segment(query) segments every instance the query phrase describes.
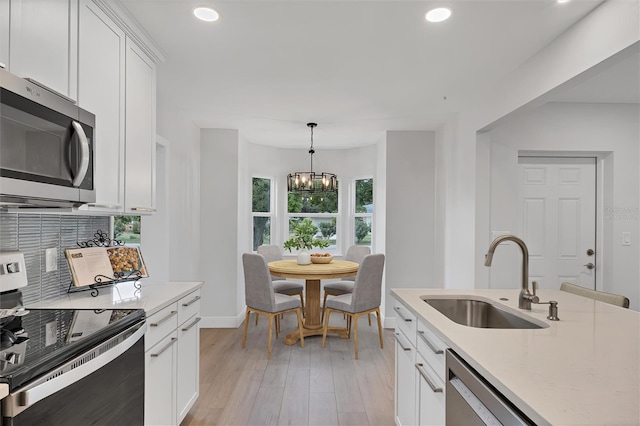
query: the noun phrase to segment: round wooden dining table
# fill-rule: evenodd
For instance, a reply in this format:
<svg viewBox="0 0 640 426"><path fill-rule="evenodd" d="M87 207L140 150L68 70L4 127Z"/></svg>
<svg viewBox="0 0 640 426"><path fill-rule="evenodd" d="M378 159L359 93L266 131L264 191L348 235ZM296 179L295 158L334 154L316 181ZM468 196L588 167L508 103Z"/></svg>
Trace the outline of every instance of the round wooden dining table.
<svg viewBox="0 0 640 426"><path fill-rule="evenodd" d="M303 333L304 337L323 334L321 319L320 292L320 280L325 279L332 279L348 277L356 275L359 267L358 263L349 261L333 259L330 263L320 264L298 265L296 259L292 260L280 260L267 263L272 276L286 278L305 279L305 304L306 312L303 324ZM347 328L329 327L327 333L336 334L343 338L348 338ZM297 330L286 335L284 342L289 345L295 344L299 339L299 333Z"/></svg>

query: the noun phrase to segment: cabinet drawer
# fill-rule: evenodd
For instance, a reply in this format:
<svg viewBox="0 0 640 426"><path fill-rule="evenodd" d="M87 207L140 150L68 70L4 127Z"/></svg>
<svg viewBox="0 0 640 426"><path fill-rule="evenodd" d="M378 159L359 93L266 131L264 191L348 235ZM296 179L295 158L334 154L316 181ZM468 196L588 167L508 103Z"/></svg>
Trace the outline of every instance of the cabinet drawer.
<svg viewBox="0 0 640 426"><path fill-rule="evenodd" d="M177 304L178 310L178 324L182 324L190 318L200 312L200 289L185 296L179 300Z"/></svg>
<svg viewBox="0 0 640 426"><path fill-rule="evenodd" d="M395 320L396 328L401 330L409 340L414 347L416 346L416 316L408 309L404 305L397 301L394 301L393 308L395 316Z"/></svg>
<svg viewBox="0 0 640 426"><path fill-rule="evenodd" d="M147 318L148 330L145 337L145 350L151 348L163 338L176 329L178 325L178 316L177 303L173 303Z"/></svg>
<svg viewBox="0 0 640 426"><path fill-rule="evenodd" d="M448 347L445 342L440 339L423 320L419 320L417 326L417 348L419 352L432 369L437 373L439 378L444 382L445 378L445 352Z"/></svg>

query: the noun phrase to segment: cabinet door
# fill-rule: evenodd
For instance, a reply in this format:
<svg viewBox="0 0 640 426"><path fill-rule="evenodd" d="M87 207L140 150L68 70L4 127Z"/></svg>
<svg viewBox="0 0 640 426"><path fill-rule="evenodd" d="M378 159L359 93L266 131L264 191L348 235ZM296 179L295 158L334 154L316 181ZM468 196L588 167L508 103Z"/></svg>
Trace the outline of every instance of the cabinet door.
<svg viewBox="0 0 640 426"><path fill-rule="evenodd" d="M396 369L395 380L395 407L396 425L403 426L416 425L416 380L415 367L416 351L407 338L399 329L396 329L395 335L396 339L395 364Z"/></svg>
<svg viewBox="0 0 640 426"><path fill-rule="evenodd" d="M96 187L96 203L88 208L117 212L123 210L124 200L124 106L125 87L124 83L125 65L125 34L92 0L81 0L80 5L79 38L79 51L78 102L81 107L95 114L96 118L95 137L96 162L94 179Z"/></svg>
<svg viewBox="0 0 640 426"><path fill-rule="evenodd" d="M177 345L175 344L177 340L177 334L174 332L159 342L145 353L145 424L157 426L162 425L176 425L176 401L175 394L176 385L175 378L176 373Z"/></svg>
<svg viewBox="0 0 640 426"><path fill-rule="evenodd" d="M9 69L12 73L25 78L30 78L35 80L49 88L73 99L77 98L77 62L78 2L73 0L49 0L45 1L27 0L10 0L10 32Z"/></svg>
<svg viewBox="0 0 640 426"><path fill-rule="evenodd" d="M126 74L125 165L125 212L142 214L155 212L155 65L136 44L127 37L126 44Z"/></svg>
<svg viewBox="0 0 640 426"><path fill-rule="evenodd" d="M421 355L417 355L416 371L418 386L418 424L422 426L445 425L445 386L438 375Z"/></svg>
<svg viewBox="0 0 640 426"><path fill-rule="evenodd" d="M9 47L10 25L10 4L9 0L0 0L0 66L4 65L8 70L9 62Z"/></svg>
<svg viewBox="0 0 640 426"><path fill-rule="evenodd" d="M198 323L200 319L197 315L182 324L178 329L178 346L177 369L177 402L178 424L184 419L188 412L195 402L199 394L199 332Z"/></svg>

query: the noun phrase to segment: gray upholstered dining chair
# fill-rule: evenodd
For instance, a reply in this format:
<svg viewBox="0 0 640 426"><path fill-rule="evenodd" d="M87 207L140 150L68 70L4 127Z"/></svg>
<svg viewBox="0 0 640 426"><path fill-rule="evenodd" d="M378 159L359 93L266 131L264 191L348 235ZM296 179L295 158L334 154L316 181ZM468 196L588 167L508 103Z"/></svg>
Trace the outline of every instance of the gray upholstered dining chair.
<svg viewBox="0 0 640 426"><path fill-rule="evenodd" d="M242 256L245 281L245 286L246 312L242 344L242 348L245 348L248 328L249 315L252 311L258 314L267 316L269 321L268 328L268 359L270 359L272 340L272 332L274 317L276 324L276 338L278 337L279 329L279 314L291 311L295 311L297 315L301 346L304 347L304 340L301 313L301 303L297 298L287 295L275 293L271 282L271 278L265 258L261 254L245 253Z"/></svg>
<svg viewBox="0 0 640 426"><path fill-rule="evenodd" d="M374 312L376 312L380 344L383 349L383 340L379 306L381 302L382 280L385 258L384 254L374 254L365 256L357 273L354 287L352 293L342 295L333 297L327 300L326 305L326 314L324 319L323 332L322 347L325 346L327 331L331 312L336 311L348 315L348 335L350 335L351 328L351 324L354 324L354 339L355 359L358 359L358 340L357 325L358 317Z"/></svg>
<svg viewBox="0 0 640 426"><path fill-rule="evenodd" d="M322 317L324 320L324 312L328 295L337 296L352 293L354 288L355 276L352 277L346 277L338 282L325 284L323 288L324 292ZM345 256L345 260L355 262L360 265L365 256L371 254L371 249L367 246L354 245L354 246L349 247ZM371 319L368 315L369 325L371 325Z"/></svg>
<svg viewBox="0 0 640 426"><path fill-rule="evenodd" d="M568 282L562 282L559 290L607 303L625 308L629 308L630 300L626 297L621 295L588 289Z"/></svg>
<svg viewBox="0 0 640 426"><path fill-rule="evenodd" d="M304 285L299 283L272 276L272 280L275 293L290 295L299 295L301 302L303 317L305 311L303 289L304 291ZM267 263L283 259L282 254L279 247L276 245L260 245L257 250L259 254L263 255ZM256 325L258 322L258 317L256 314Z"/></svg>

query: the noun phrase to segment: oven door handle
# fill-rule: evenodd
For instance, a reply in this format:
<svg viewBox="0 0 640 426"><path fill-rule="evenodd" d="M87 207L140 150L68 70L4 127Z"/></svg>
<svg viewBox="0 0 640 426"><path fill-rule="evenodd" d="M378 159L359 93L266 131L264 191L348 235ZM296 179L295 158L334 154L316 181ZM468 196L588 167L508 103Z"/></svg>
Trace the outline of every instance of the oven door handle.
<svg viewBox="0 0 640 426"><path fill-rule="evenodd" d="M5 414L14 415L41 400L71 385L98 370L121 355L129 349L144 336L147 328L144 322L137 331L123 341L104 353L83 364L52 379L45 381L41 381L52 376L58 371L63 370L70 364L78 362L87 355L86 353L79 356L59 367L55 370L47 374L47 376L16 392L6 397L8 404L3 401L3 410L7 408L15 413L9 413ZM100 345L101 347L109 343L108 341Z"/></svg>

